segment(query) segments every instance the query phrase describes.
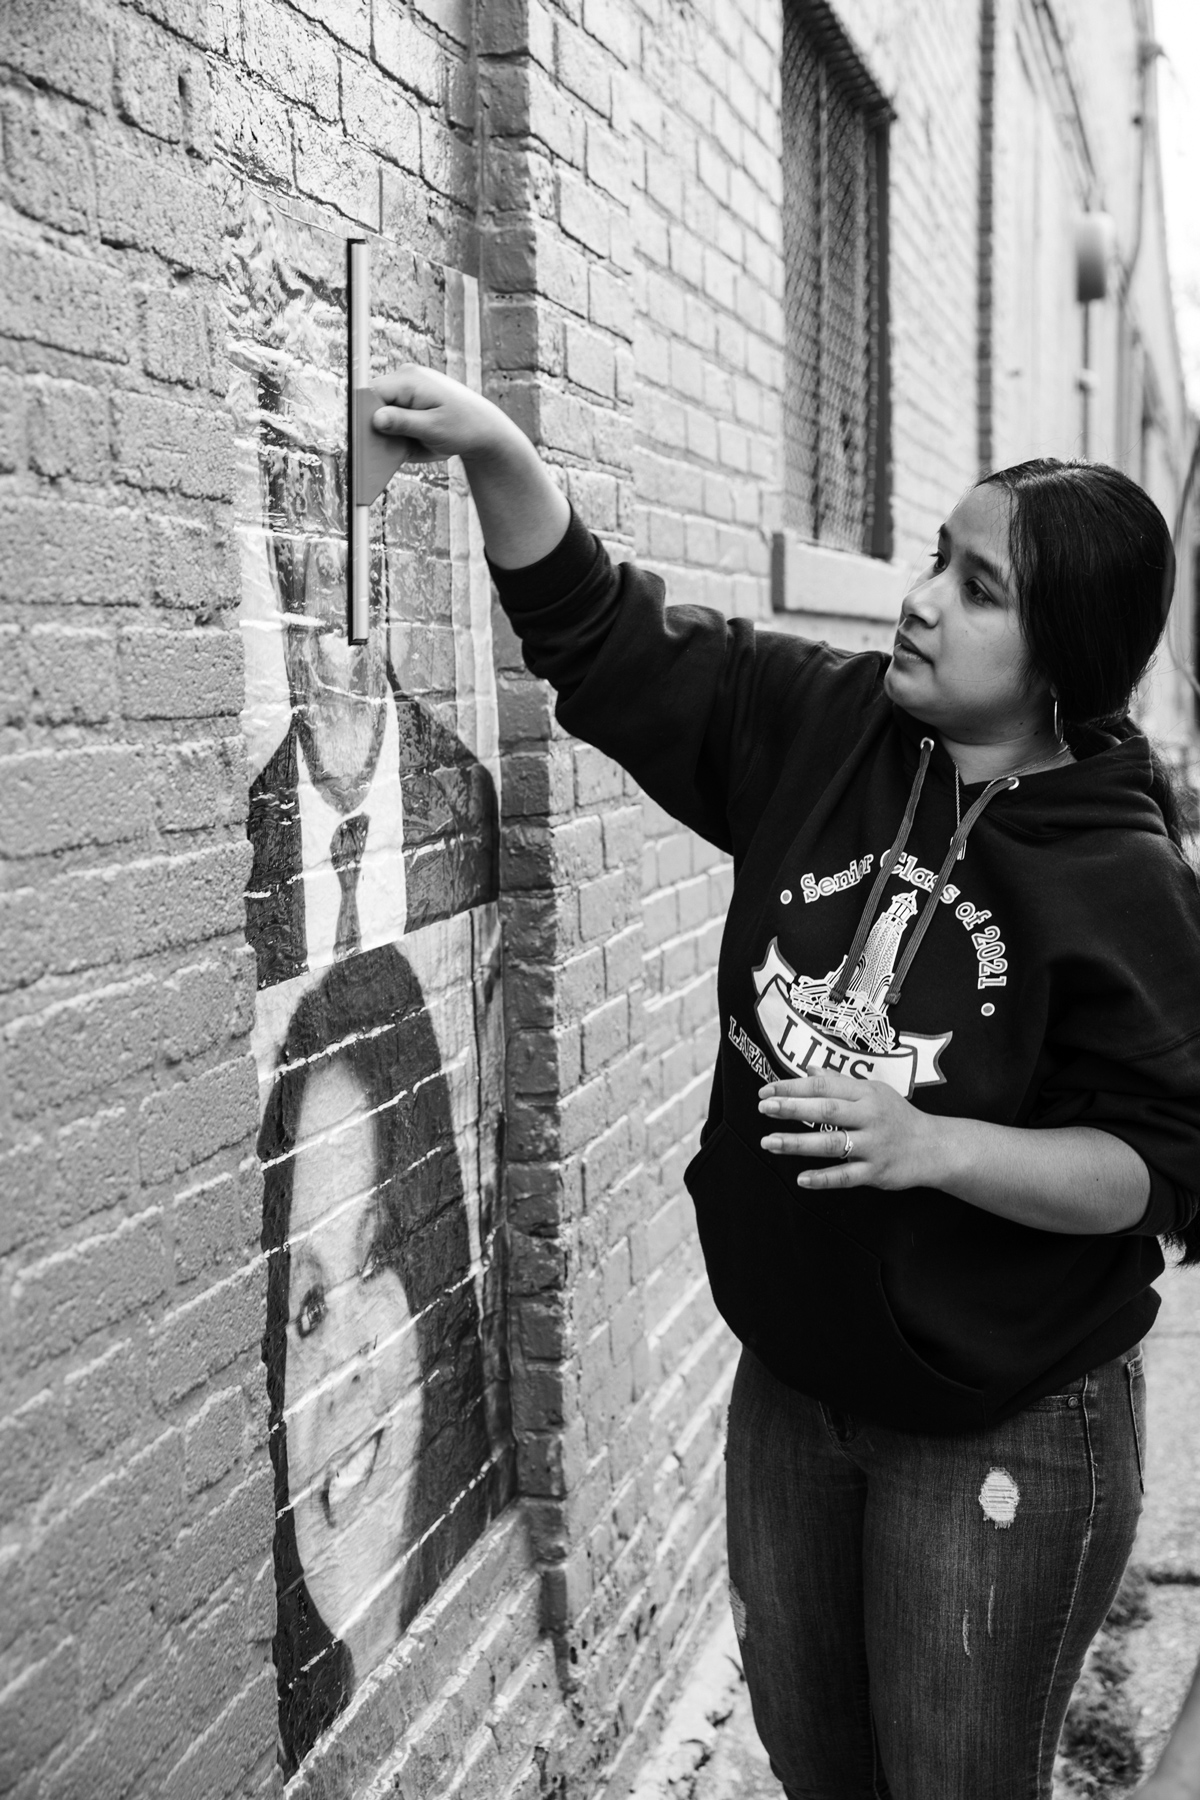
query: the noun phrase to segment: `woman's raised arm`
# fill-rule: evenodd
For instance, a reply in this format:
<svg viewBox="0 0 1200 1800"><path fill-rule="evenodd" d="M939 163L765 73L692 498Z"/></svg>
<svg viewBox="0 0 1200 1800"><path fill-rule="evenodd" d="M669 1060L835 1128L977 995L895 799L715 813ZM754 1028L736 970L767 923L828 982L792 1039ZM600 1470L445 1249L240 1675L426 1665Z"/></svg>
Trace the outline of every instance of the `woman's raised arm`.
<svg viewBox="0 0 1200 1800"><path fill-rule="evenodd" d="M513 569L530 565L548 554L561 540L569 523L570 507L525 434L492 402L450 378L416 364L406 364L372 384L386 404L371 417L376 431L408 440L411 461L434 461L457 455L462 459L482 528L488 555L497 567Z"/></svg>
<svg viewBox="0 0 1200 1800"><path fill-rule="evenodd" d="M806 781L814 797L836 770L883 678L880 657L846 657L793 636L759 631L756 621L700 605L667 605L664 583L656 573L626 561L615 571L605 548L572 511L531 442L496 406L449 378L410 363L374 383L385 404L372 415L374 427L404 441L404 456L415 462L461 457L479 516L498 596L519 638L528 669L555 687L560 724L622 765L665 810L722 850L738 854L747 847L787 756L802 746Z"/></svg>

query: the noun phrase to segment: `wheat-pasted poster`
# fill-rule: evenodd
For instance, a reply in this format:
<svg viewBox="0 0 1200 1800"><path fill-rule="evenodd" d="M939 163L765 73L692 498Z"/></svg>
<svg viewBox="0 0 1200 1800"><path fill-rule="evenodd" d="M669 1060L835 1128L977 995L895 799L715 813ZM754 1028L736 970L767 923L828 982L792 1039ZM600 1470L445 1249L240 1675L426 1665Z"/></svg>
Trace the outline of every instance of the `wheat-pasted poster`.
<svg viewBox="0 0 1200 1800"><path fill-rule="evenodd" d="M268 1301L264 1330L276 1499L275 1554L281 1761L292 1774L511 1490L497 1209L502 1056L497 893L499 768L487 568L461 474L428 466L400 472L373 510L369 641L351 646L346 632L346 309L344 240L255 197L231 212L227 266L228 341L239 451L238 514L252 856L246 928L258 962L255 1049L259 1069ZM381 240L372 241L372 371L415 359L478 383L478 310L474 283Z"/></svg>

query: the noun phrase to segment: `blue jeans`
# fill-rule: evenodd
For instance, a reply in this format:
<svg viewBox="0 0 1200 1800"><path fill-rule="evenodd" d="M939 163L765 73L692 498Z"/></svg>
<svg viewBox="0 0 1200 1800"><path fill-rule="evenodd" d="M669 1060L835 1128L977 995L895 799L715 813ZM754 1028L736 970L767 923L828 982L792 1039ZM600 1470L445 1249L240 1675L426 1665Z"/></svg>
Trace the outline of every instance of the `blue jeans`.
<svg viewBox="0 0 1200 1800"><path fill-rule="evenodd" d="M1141 1508L1145 1397L1140 1346L987 1431L948 1438L895 1431L840 1413L779 1383L748 1350L742 1353L729 1412L727 1511L731 1599L757 1728L789 1800L1049 1800L1054 1756L1068 1702L1087 1647L1106 1616L1128 1558Z"/></svg>

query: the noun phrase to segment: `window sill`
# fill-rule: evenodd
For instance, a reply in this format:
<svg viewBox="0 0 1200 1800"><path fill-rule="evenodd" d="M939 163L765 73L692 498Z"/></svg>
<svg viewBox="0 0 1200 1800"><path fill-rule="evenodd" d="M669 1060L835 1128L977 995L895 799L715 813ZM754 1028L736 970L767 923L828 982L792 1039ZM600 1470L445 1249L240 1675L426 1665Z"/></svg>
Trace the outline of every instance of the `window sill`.
<svg viewBox="0 0 1200 1800"><path fill-rule="evenodd" d="M775 613L846 617L894 625L909 578L908 566L855 553L832 550L803 540L793 530L775 532L772 547L771 601Z"/></svg>

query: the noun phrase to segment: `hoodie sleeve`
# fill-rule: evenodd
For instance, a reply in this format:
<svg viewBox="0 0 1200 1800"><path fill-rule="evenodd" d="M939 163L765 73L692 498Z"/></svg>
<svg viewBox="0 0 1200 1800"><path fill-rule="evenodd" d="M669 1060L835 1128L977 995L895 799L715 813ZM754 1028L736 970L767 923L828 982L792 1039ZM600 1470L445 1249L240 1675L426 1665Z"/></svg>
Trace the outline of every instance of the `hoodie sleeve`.
<svg viewBox="0 0 1200 1800"><path fill-rule="evenodd" d="M558 694L557 718L564 728L617 760L664 809L723 850L736 853L747 843L788 751L802 730L822 740L821 766L833 768L861 726L861 714L880 690L886 659L870 654L851 656L788 635L758 631L753 623L698 606L667 606L662 579L628 562L615 569L602 546L573 513L565 535L548 557L521 570L491 569L499 596L522 645L529 670L552 683Z"/></svg>
<svg viewBox="0 0 1200 1800"><path fill-rule="evenodd" d="M1089 1126L1109 1133L1130 1145L1145 1161L1151 1178L1150 1196L1142 1218L1124 1234L1158 1236L1179 1232L1191 1222L1200 1204L1194 1189L1200 1164L1200 1080L1197 1076L1198 1037L1190 1044L1139 1059L1138 1064L1116 1064L1100 1056L1082 1055L1062 1069L1043 1090L1042 1102L1030 1123L1040 1127Z"/></svg>
<svg viewBox="0 0 1200 1800"><path fill-rule="evenodd" d="M1053 1066L1041 1084L1029 1124L1044 1127L1087 1125L1113 1134L1136 1150L1150 1170L1151 1189L1146 1212L1129 1234L1160 1237L1186 1228L1200 1207L1200 959L1200 902L1194 874L1165 838L1139 837L1136 850L1109 864L1105 914L1079 926L1078 950L1060 965L1057 1015L1047 1035L1047 1052Z"/></svg>

